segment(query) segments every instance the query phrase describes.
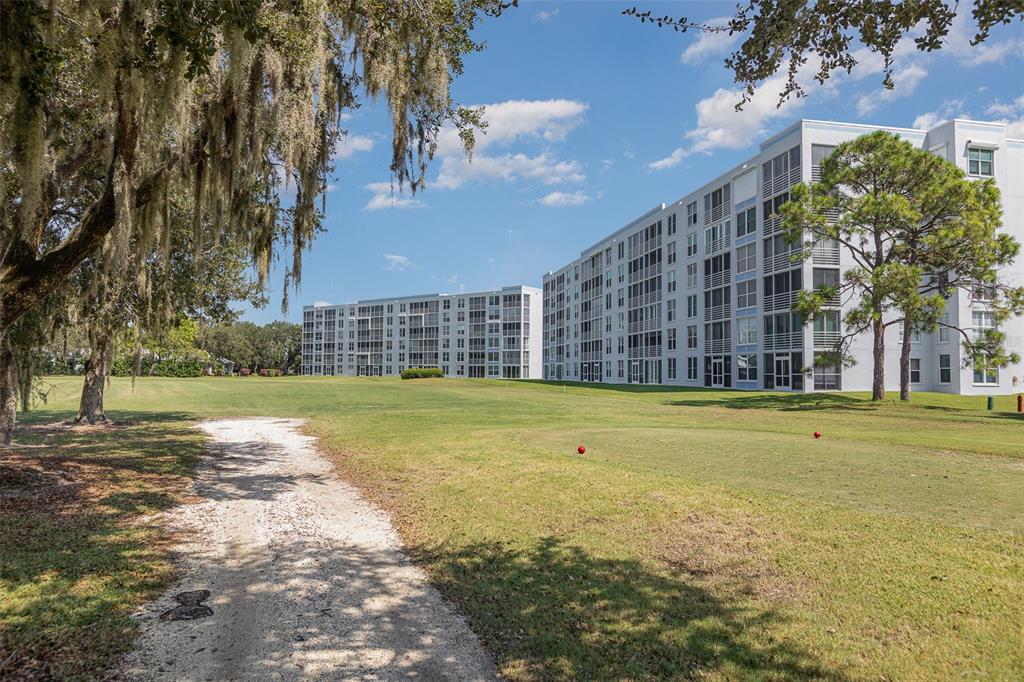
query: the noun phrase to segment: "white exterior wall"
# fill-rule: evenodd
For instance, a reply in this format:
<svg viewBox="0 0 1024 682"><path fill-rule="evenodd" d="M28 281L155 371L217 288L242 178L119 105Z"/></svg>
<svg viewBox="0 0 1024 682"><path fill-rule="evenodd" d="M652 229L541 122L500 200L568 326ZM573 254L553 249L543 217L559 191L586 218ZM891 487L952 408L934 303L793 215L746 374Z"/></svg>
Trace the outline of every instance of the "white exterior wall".
<svg viewBox="0 0 1024 682"><path fill-rule="evenodd" d="M398 374L409 367L440 367L448 377L541 378L541 320L542 292L534 287L512 286L493 291L452 294L431 294L396 298L363 300L348 304L327 306L305 306L303 310L303 350L302 373L308 375L385 376Z"/></svg>
<svg viewBox="0 0 1024 682"><path fill-rule="evenodd" d="M662 204L582 252L579 259L544 276L544 375L545 379L798 390L870 390L872 371L870 334L856 338L850 350L858 362L828 377L822 369L807 377L801 370L811 365L814 351L832 345L826 334L815 335L812 324L793 324L791 307L795 292L774 293L783 277L786 285L812 289L816 271L833 270L839 276L854 265L849 251L824 249L799 264L765 243L778 235L764 202L785 195L791 183L812 181L814 147L830 147L880 128L875 126L803 120L763 142L758 155L670 205ZM919 146L944 155L967 171L967 147L978 144L994 150L995 176L1003 197L1004 229L1024 244L1024 141L1006 139L1004 125L956 120L927 131L886 128ZM952 331L948 340L938 332L915 336L911 358L918 360L920 379L913 388L970 394L1011 393L1024 379L1024 366L1019 364L998 370L998 383L976 382L974 368L964 367L962 348ZM948 304L951 321L969 328L973 313L985 308L963 291ZM898 388L899 329L893 324L887 333L886 387ZM1009 349L1024 356L1024 319L1016 318L1004 325ZM757 266L740 273L739 250L753 244ZM749 287L756 282L756 305L740 307L738 286ZM1016 283L1024 282L1024 256L1002 275ZM740 213L746 219L753 207L756 231L739 236ZM740 356L756 357L756 380L740 369ZM949 355L949 383L940 382L940 359ZM757 339L740 338L740 324L752 324ZM778 334L777 323L786 314L790 328ZM645 283L647 287L630 297L630 286ZM716 306L715 290L724 295L728 286L728 297ZM690 327L696 330L696 347L688 343ZM696 269L696 282L689 281L688 268ZM772 163L772 177L766 177L765 163ZM645 248L633 248L645 234ZM711 193L721 190L720 204ZM687 299L696 296L695 311ZM696 203L694 219L687 214ZM690 238L697 250L687 249Z"/></svg>

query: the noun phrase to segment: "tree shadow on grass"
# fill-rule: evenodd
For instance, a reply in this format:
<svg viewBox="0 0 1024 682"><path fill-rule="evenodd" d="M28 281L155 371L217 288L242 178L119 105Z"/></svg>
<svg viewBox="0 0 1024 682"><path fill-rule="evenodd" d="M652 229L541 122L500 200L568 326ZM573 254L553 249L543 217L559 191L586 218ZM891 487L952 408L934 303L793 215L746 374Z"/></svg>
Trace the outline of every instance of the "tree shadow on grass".
<svg viewBox="0 0 1024 682"><path fill-rule="evenodd" d="M722 407L730 409L762 409L782 411L796 411L839 410L868 412L877 410L878 406L867 401L839 393L779 393L737 394L723 397L720 392L703 399L697 397L683 400L668 400L665 404L675 406L700 407Z"/></svg>
<svg viewBox="0 0 1024 682"><path fill-rule="evenodd" d="M547 537L528 550L515 549L498 542L473 544L453 549L443 546L412 548L413 559L429 568L437 586L469 615L475 631L498 657L501 667L527 677L547 679L665 679L692 678L716 670L727 678L814 679L844 679L844 673L824 667L810 652L780 638L775 630L785 620L779 612L729 602L698 585L678 577L656 573L639 561L591 557L585 550Z"/></svg>
<svg viewBox="0 0 1024 682"><path fill-rule="evenodd" d="M164 531L153 521L143 517L180 502L203 446L200 434L182 427L187 415L168 413L126 423L122 420L109 428L71 429L43 413L19 427L15 444L1 455L6 465L44 473L30 489L4 490L0 496L0 679L58 679L99 677L107 665L127 647L133 627L126 614L132 607L154 595L172 574Z"/></svg>

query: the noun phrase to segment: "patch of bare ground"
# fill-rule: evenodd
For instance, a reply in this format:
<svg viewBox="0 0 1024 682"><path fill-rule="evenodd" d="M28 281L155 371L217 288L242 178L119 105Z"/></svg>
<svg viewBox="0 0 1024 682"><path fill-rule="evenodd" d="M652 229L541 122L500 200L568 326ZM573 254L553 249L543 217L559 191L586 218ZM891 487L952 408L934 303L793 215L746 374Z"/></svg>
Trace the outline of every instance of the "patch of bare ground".
<svg viewBox="0 0 1024 682"><path fill-rule="evenodd" d="M774 601L795 599L805 594L808 588L791 576L786 576L770 558L770 547L775 539L775 532L767 528L767 519L754 514L738 513L727 518L704 512L690 511L677 517L675 521L658 529L658 540L650 544L650 556L669 568L674 574L699 582L716 591Z"/></svg>

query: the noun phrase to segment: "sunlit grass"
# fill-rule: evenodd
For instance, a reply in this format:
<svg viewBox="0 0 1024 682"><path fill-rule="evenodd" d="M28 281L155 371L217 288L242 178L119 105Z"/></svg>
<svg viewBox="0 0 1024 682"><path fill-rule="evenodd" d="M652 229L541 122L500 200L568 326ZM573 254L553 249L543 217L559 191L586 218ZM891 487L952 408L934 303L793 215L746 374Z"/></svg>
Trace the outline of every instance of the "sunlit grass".
<svg viewBox="0 0 1024 682"><path fill-rule="evenodd" d="M514 678L621 678L688 677L781 679L797 677L872 679L1021 678L1024 674L1024 603L1024 424L1010 395L997 398L995 412L985 411L985 398L918 393L911 404L871 404L863 394L805 395L487 381L314 378L224 378L196 380L140 379L133 394L127 381L113 381L108 402L113 414L145 420L168 412L177 419L260 414L305 417L343 474L391 512L408 546L439 587L463 609L507 676ZM77 382L61 380L42 418L64 417L73 405ZM140 493L108 506L163 504Z"/></svg>

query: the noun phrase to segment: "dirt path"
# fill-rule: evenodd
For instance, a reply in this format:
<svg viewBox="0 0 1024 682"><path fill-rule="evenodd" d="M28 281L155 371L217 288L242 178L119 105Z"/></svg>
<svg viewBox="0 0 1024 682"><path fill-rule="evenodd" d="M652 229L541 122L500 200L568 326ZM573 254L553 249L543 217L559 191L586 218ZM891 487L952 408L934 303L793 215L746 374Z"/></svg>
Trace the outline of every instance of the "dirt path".
<svg viewBox="0 0 1024 682"><path fill-rule="evenodd" d="M212 438L211 452L200 467L197 486L201 502L172 510L170 524L183 532L181 580L138 616L141 632L134 651L125 659L122 674L135 680L447 679L495 679L493 664L465 623L427 582L424 573L410 564L386 515L363 499L353 487L335 477L328 462L298 430L299 420L260 418L211 421L201 426ZM209 589L210 616L193 620L164 621L158 616L177 606L176 593Z"/></svg>

